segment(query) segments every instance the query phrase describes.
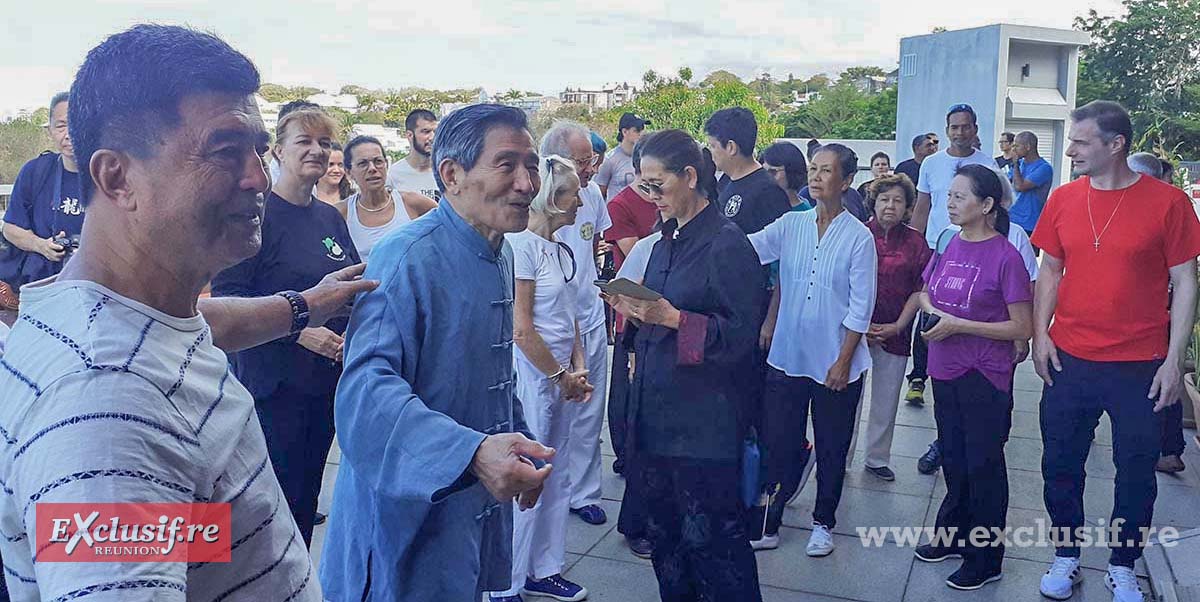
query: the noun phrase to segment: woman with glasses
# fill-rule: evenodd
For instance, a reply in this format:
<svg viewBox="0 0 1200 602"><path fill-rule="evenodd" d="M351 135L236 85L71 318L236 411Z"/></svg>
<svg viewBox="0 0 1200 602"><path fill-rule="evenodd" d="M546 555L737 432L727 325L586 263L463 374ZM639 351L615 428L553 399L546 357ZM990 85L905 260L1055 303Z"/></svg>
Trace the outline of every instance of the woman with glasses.
<svg viewBox="0 0 1200 602"><path fill-rule="evenodd" d="M712 200L716 198L715 167L690 135L677 129L652 133L641 142L641 184L663 217L662 235L651 250L642 285L662 295L655 302L612 294L605 297L630 323L624 336L633 340L635 367L627 412L630 479L627 483L647 505L647 534L653 545L652 559L662 600L761 600L755 559L748 538L744 516L746 510L739 488L744 437L751 419L744 375L755 367L754 350L766 303L765 277L752 247L739 227L723 215Z"/></svg>
<svg viewBox="0 0 1200 602"><path fill-rule="evenodd" d="M542 186L530 205L528 230L505 236L513 250L515 286L513 329L517 375L516 395L520 399L526 422L536 441L561 451L567 444L570 427L568 403L590 403L590 386L577 321L577 272L582 272L568 245L556 239L554 232L574 222L580 206L580 184L573 162L553 154L543 159L539 168ZM535 507L515 515L513 537L512 582L510 591L491 593L491 601L518 602L522 591L531 595L548 595L569 602L586 599L586 589L563 578L566 532L569 510L572 467L564 463L555 466Z"/></svg>
<svg viewBox="0 0 1200 602"><path fill-rule="evenodd" d="M330 156L326 173L317 183L314 189L314 196L327 204L336 206L352 194L352 187L344 166L344 154L342 145L332 142Z"/></svg>
<svg viewBox="0 0 1200 602"><path fill-rule="evenodd" d="M395 202L401 195L387 187L386 180L389 166L381 142L372 136L357 136L347 143L344 155L344 165L359 191L337 205L338 209L343 214L356 247L366 262L373 247L389 233L411 221L410 215L402 203Z"/></svg>
<svg viewBox="0 0 1200 602"><path fill-rule="evenodd" d="M314 186L327 172L336 122L320 108L301 108L289 113L278 122L275 155L279 158L280 174L266 200L262 222L262 247L256 255L218 274L212 283L213 296L256 297L272 295L279 291L301 291L312 287L333 271L361 262L347 226L336 209L314 197ZM267 444L270 460L307 548L311 540L324 467L334 434L333 413L334 392L342 370L343 333L348 320L338 317L322 327L305 328L297 334L237 353L234 363L236 375L253 396Z"/></svg>
<svg viewBox="0 0 1200 602"><path fill-rule="evenodd" d="M807 163L803 152L793 144L785 142L778 142L770 146L762 152L759 159L765 169L773 178L775 182L788 196L789 202L793 211L804 211L812 209L812 205L799 195L800 190L807 186Z"/></svg>

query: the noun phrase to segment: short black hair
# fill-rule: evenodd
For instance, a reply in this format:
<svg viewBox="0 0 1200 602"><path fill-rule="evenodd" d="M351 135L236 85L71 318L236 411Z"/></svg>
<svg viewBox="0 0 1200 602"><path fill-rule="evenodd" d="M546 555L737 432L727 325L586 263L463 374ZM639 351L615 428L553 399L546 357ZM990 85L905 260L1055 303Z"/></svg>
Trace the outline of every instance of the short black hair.
<svg viewBox="0 0 1200 602"><path fill-rule="evenodd" d="M789 142L776 142L763 151L760 157L760 162L784 168L789 190L798 191L807 185L807 163L804 153L796 146Z"/></svg>
<svg viewBox="0 0 1200 602"><path fill-rule="evenodd" d="M432 111L425 109L414 109L406 115L405 124L405 130L415 132L418 122L422 120L434 122L438 121L436 116Z"/></svg>
<svg viewBox="0 0 1200 602"><path fill-rule="evenodd" d="M343 164L347 170L351 169L353 161L353 149L358 146L364 144L374 144L379 146L380 150L384 151L383 144L376 137L365 135L359 135L348 141L344 148ZM386 159L386 152L384 152L385 157Z"/></svg>
<svg viewBox="0 0 1200 602"><path fill-rule="evenodd" d="M475 104L457 110L447 116L439 126L439 134L434 138L433 157L433 170L436 182L441 190L445 193L445 185L441 178L439 167L444 160L452 160L468 171L474 168L483 151L486 136L489 131L497 127L506 127L529 132L528 119L524 111L515 107L493 104Z"/></svg>
<svg viewBox="0 0 1200 602"><path fill-rule="evenodd" d="M914 150L923 144L931 135L927 133L915 136L912 141L911 145Z"/></svg>
<svg viewBox="0 0 1200 602"><path fill-rule="evenodd" d="M891 165L891 158L886 152L880 151L873 154L870 158L869 164L873 165L876 160L880 158L887 160L888 164Z"/></svg>
<svg viewBox="0 0 1200 602"><path fill-rule="evenodd" d="M704 130L706 134L716 139L723 145L731 141L737 143L739 154L748 157L753 156L754 147L757 139L758 126L753 113L744 107L733 107L716 111L705 123Z"/></svg>
<svg viewBox="0 0 1200 602"><path fill-rule="evenodd" d="M180 125L179 107L184 97L210 92L250 96L260 87L260 74L250 59L213 34L178 26L140 24L106 39L88 53L74 80L69 101L69 130L79 166L88 166L94 153L103 148L117 150L141 158L151 157L165 135ZM80 178L82 202L87 205L95 188L91 176Z"/></svg>
<svg viewBox="0 0 1200 602"><path fill-rule="evenodd" d="M946 116L946 122L948 126L950 117L957 113L966 113L970 115L972 120L972 124L977 124L977 114L971 105L964 103L959 103L951 106L949 109Z"/></svg>
<svg viewBox="0 0 1200 602"><path fill-rule="evenodd" d="M1011 132L1003 132L1000 137L1005 141L1012 144L1015 140L1015 135Z"/></svg>
<svg viewBox="0 0 1200 602"><path fill-rule="evenodd" d="M1132 123L1128 112L1121 104L1112 101L1096 100L1074 110L1070 114L1070 119L1074 122L1079 122L1089 119L1095 120L1100 131L1102 140L1106 143L1110 142L1118 135L1124 136L1124 150L1127 154L1131 148L1133 133Z"/></svg>

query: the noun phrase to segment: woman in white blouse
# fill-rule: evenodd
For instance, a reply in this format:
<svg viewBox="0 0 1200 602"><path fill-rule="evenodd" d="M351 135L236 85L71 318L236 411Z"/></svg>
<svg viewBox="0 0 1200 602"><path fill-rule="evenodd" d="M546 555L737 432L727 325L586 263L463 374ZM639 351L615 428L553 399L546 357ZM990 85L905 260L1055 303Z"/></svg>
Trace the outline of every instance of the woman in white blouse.
<svg viewBox="0 0 1200 602"><path fill-rule="evenodd" d="M809 556L826 556L835 549L832 536L864 375L871 363L865 336L876 304L876 249L871 231L843 207L842 195L850 186L857 168L857 156L846 146L832 144L822 147L809 161L809 190L817 202L816 211L790 212L749 238L764 265L779 260L781 300L777 323L767 361L769 366L764 401L761 440L766 447L768 492L771 496L764 537L756 547L763 549L777 547L784 504L796 493L807 454L805 436L810 406L812 410L818 491L813 516L813 529L806 551Z"/></svg>

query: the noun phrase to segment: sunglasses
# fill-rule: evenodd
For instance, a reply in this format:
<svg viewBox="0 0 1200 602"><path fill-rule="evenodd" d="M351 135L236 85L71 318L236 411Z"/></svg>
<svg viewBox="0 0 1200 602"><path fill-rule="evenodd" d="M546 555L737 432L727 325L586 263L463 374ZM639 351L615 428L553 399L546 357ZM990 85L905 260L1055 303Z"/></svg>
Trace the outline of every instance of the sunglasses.
<svg viewBox="0 0 1200 602"><path fill-rule="evenodd" d="M560 241L556 241L558 248L558 253L556 253L556 258L564 275L568 272L562 261L562 251L565 251L570 262L571 268L569 272L570 276L565 276L565 282L570 283L575 276L577 271L577 263L572 250L566 243Z"/></svg>

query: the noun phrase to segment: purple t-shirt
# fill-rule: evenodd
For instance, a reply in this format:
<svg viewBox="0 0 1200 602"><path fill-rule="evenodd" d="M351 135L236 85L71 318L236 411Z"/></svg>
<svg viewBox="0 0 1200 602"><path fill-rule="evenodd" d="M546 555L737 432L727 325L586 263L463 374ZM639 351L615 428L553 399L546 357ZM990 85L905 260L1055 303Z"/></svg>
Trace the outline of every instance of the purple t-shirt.
<svg viewBox="0 0 1200 602"><path fill-rule="evenodd" d="M923 278L928 285L930 300L936 308L954 316L978 322L1002 322L1009 319L1008 304L1032 302L1031 282L1020 254L1004 236L996 236L981 242L968 242L955 235L940 258L935 254L924 271ZM930 341L928 345L928 371L931 377L940 380L956 379L975 369L982 373L997 390L1010 391L1014 352L1013 342L990 339L973 335L959 334L940 341Z"/></svg>

